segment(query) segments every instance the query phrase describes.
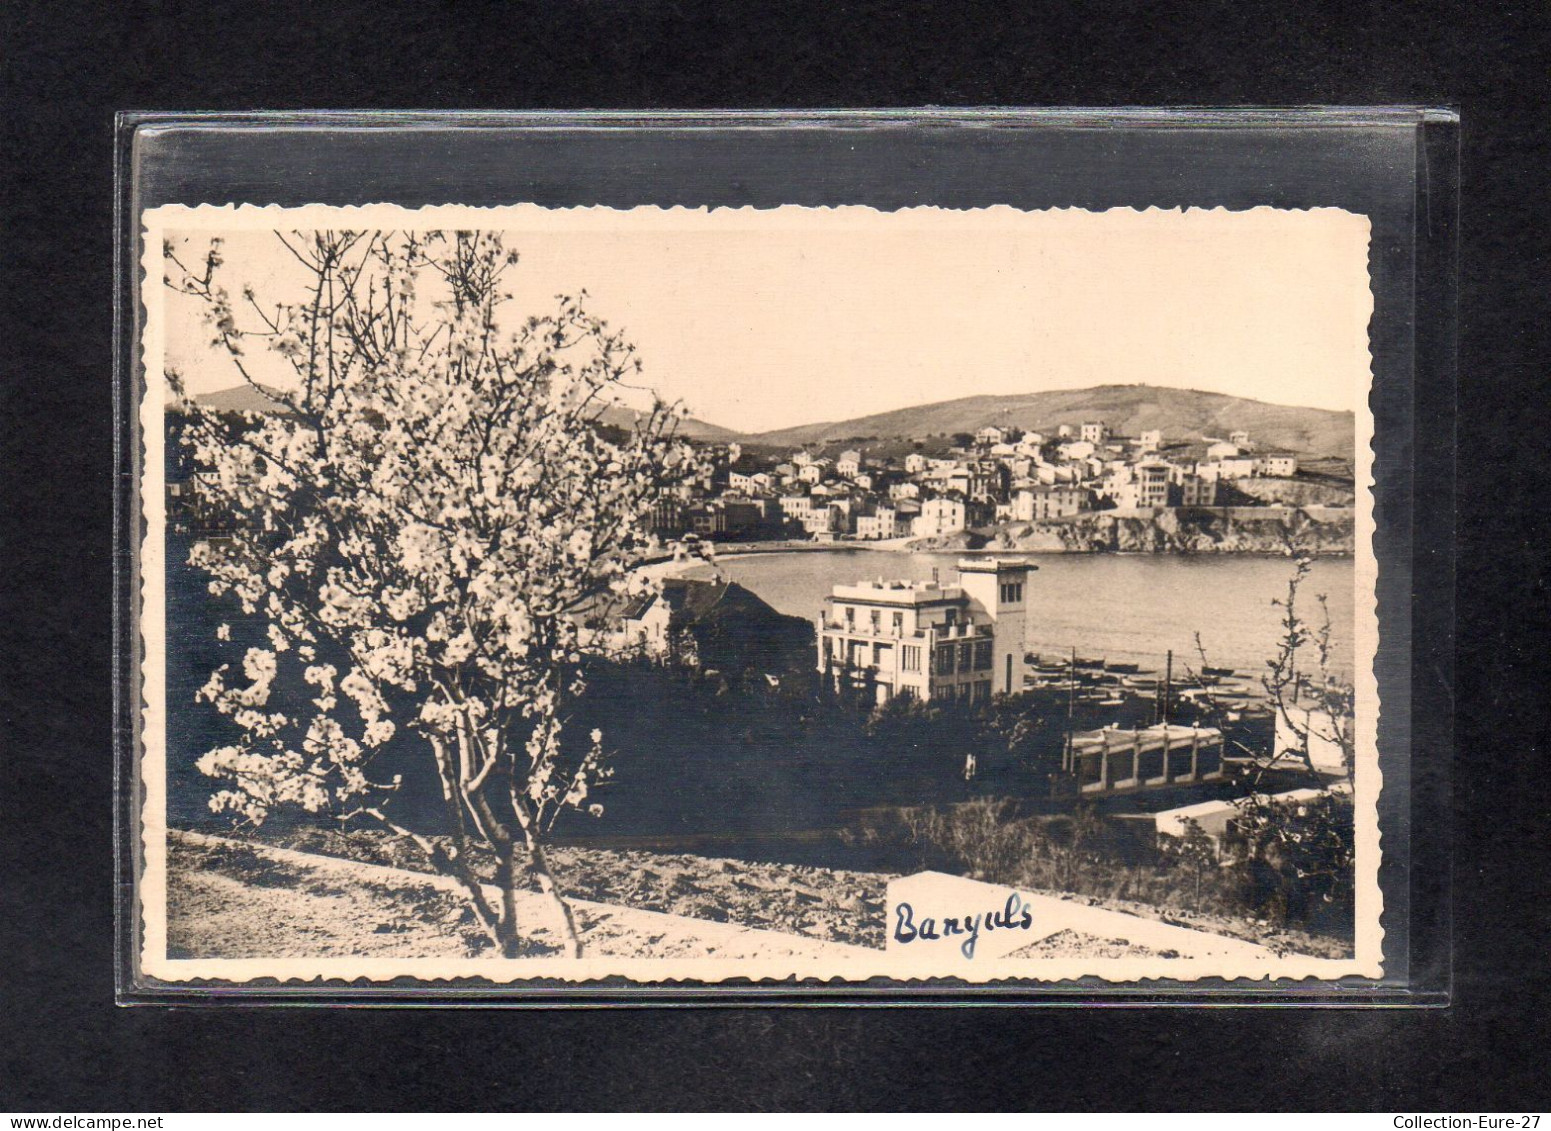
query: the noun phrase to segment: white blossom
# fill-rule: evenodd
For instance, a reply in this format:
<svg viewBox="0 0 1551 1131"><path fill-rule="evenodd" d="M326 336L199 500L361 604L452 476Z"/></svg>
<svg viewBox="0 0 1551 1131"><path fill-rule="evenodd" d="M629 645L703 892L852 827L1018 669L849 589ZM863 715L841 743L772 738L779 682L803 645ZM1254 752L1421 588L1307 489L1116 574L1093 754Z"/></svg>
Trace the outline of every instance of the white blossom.
<svg viewBox="0 0 1551 1131"><path fill-rule="evenodd" d="M631 347L575 298L563 298L549 314L509 315L503 308L501 274L516 261L493 234L372 232L277 233L314 272L313 290L268 305L274 324L245 327L222 282L219 254L170 284L205 301L214 341L237 359L245 349L267 348L296 374L285 413L255 414L240 430L194 406L186 434L206 501L232 516L233 534L193 545L188 562L208 575L208 590L264 621L267 648L248 648L240 661L247 685L230 687L225 665L199 689L246 737L202 755L197 768L221 783L210 808L257 823L277 804L321 812L387 799L397 783L373 783L368 751L411 743L429 759L439 744L462 759L497 759L507 775L483 778L511 816L510 778L541 828L565 805L601 813L589 792L605 776L601 732L568 743L562 722L566 701L585 690L575 611L602 594L631 590L626 563L648 544L648 517L659 490L695 471L692 452L669 435L675 414L660 405L628 439L613 441L595 424L623 380L639 368ZM312 698L272 705L282 663L294 665ZM216 638L230 642L232 626L222 624ZM332 303L320 322L308 312Z"/></svg>

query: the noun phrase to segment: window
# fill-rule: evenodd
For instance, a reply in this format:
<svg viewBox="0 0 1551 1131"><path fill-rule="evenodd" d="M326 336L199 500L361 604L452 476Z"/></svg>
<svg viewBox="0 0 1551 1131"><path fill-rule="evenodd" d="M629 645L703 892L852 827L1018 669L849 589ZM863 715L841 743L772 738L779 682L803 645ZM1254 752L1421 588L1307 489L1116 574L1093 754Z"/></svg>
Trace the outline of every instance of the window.
<svg viewBox="0 0 1551 1131"><path fill-rule="evenodd" d="M967 641L958 645L958 671L965 672L972 670L973 656L973 643Z"/></svg>
<svg viewBox="0 0 1551 1131"><path fill-rule="evenodd" d="M854 627L855 617L855 608L847 605L844 609L845 622L848 627Z"/></svg>
<svg viewBox="0 0 1551 1131"><path fill-rule="evenodd" d="M955 624L957 620L957 609L951 607L945 610L945 624L951 626Z"/></svg>
<svg viewBox="0 0 1551 1131"><path fill-rule="evenodd" d="M974 671L988 671L992 669L994 662L992 641L988 640L975 642Z"/></svg>
<svg viewBox="0 0 1551 1131"><path fill-rule="evenodd" d="M899 612L892 613L892 624L893 630L896 635L903 633L904 619L903 613Z"/></svg>
<svg viewBox="0 0 1551 1131"><path fill-rule="evenodd" d="M1024 585L1020 582L1002 582L1000 586L1000 599L1002 604L1010 604L1022 602Z"/></svg>
<svg viewBox="0 0 1551 1131"><path fill-rule="evenodd" d="M874 634L879 630L881 622L881 612L877 609L870 610L870 624Z"/></svg>
<svg viewBox="0 0 1551 1131"><path fill-rule="evenodd" d="M954 645L948 644L938 648L936 655L936 675L951 675L954 671Z"/></svg>
<svg viewBox="0 0 1551 1131"><path fill-rule="evenodd" d="M921 650L919 646L905 645L902 650L901 662L903 671L920 671Z"/></svg>

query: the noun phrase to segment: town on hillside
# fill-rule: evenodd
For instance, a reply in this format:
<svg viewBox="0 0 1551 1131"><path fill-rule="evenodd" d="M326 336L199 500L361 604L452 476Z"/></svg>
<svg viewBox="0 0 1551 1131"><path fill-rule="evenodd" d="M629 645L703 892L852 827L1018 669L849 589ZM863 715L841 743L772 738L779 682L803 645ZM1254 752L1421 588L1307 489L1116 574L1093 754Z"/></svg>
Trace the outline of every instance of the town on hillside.
<svg viewBox="0 0 1551 1131"><path fill-rule="evenodd" d="M1131 437L1115 435L1101 419L1060 424L1051 432L992 425L950 437L837 448L831 445L776 452L736 442L701 445L706 460L701 476L661 497L653 511L653 527L661 538L727 541L786 539L817 541L941 540L1021 523L1057 524L1094 512L1113 512L1116 516L1151 517L1168 508L1259 507L1269 506L1347 508L1352 501L1350 465L1261 445L1246 431L1234 431L1225 436L1167 437L1158 429Z"/></svg>

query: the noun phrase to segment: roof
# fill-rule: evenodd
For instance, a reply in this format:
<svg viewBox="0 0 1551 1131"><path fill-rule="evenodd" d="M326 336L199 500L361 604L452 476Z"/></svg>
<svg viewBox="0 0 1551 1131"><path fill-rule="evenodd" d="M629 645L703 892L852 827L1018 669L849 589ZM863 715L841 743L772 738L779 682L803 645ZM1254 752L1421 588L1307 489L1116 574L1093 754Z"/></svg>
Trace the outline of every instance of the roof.
<svg viewBox="0 0 1551 1131"><path fill-rule="evenodd" d="M644 593L636 596L627 601L620 610L618 615L623 619L635 620L641 618L657 599L657 593Z"/></svg>
<svg viewBox="0 0 1551 1131"><path fill-rule="evenodd" d="M731 616L766 615L781 616L774 609L752 592L737 583L723 580L702 580L683 578L668 578L663 581L660 592L644 594L632 599L619 614L625 619L639 619L658 601L665 601L670 611L670 625L676 629L690 625L718 621Z"/></svg>

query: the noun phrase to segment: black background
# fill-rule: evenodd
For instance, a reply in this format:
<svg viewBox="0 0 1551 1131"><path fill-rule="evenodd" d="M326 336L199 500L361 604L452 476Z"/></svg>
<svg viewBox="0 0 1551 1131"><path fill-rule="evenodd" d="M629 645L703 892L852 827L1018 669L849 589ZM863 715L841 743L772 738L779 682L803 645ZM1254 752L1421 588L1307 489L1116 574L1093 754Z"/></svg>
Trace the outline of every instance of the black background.
<svg viewBox="0 0 1551 1131"><path fill-rule="evenodd" d="M1414 590L1451 591L1450 560L1412 550L1452 540L1452 515L1412 505L1417 476L1445 488L1453 433L1453 386L1416 323L1435 328L1449 309L1438 288L1448 277L1430 261L1452 253L1457 134L1451 123L1419 137L1415 112L1359 124L1356 118L1275 132L1220 122L1205 130L1161 121L1119 130L1076 115L1059 128L987 127L985 117L899 120L807 116L784 130L759 117L728 124L660 117L634 131L617 128L637 118L596 119L590 129L553 121L495 132L464 116L432 129L423 119L332 116L327 129L269 118L260 121L144 119L136 138L126 121L118 141L132 200L123 217L128 263L140 264L139 211L167 203L366 204L386 200L410 207L453 201L477 207L525 201L548 207L835 205L1052 208L1344 208L1368 218L1367 271L1375 308L1367 328L1373 377L1368 400L1373 414L1378 616L1382 629L1377 659L1379 767L1386 785L1379 802L1385 969L1397 984L1435 990L1446 981L1446 834L1438 750L1448 749L1447 656L1429 644L1429 630L1447 637L1452 609L1437 599L1412 607ZM126 404L140 404L140 326L126 322L119 344ZM209 673L170 662L168 695L191 695ZM169 765L182 758L185 772L210 738L180 740L169 730ZM136 637L125 628L121 682L138 688ZM134 413L121 420L121 452L139 450ZM135 733L138 699L120 700L122 733ZM137 794L125 779L125 827L138 824ZM118 582L124 609L136 606L133 569ZM204 580L188 575L184 600L206 601ZM792 788L768 773L759 790L771 798ZM169 616L177 620L177 585L169 579ZM124 271L119 284L129 290L139 271ZM129 292L125 309L139 311L140 295ZM140 935L131 928L124 949L133 952Z"/></svg>
<svg viewBox="0 0 1551 1131"><path fill-rule="evenodd" d="M9 5L4 12L3 195L4 524L0 528L0 995L0 1108L68 1110L568 1108L572 1109L1043 1108L1525 1109L1545 1106L1548 966L1545 632L1546 137L1542 122L1549 25L1539 6L1219 3L981 8L877 3L779 5L507 4L489 21L448 5ZM1452 679L1441 656L1438 683L1456 687L1454 1006L1430 1011L867 1009L487 1012L118 1008L113 1006L111 605L112 112L121 109L365 107L792 107L946 104L1344 104L1450 102L1463 110L1459 447L1459 641ZM1427 495L1443 532L1451 500Z"/></svg>

